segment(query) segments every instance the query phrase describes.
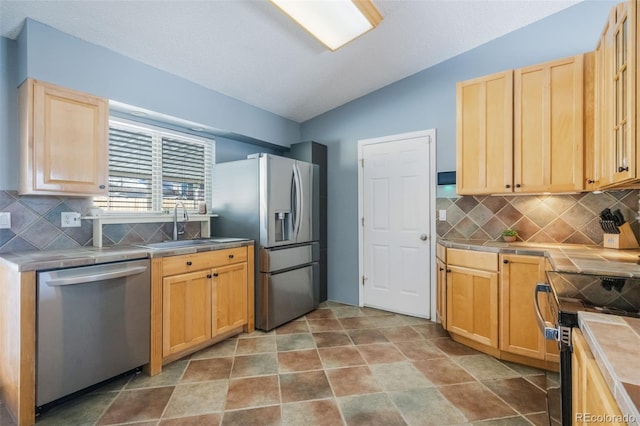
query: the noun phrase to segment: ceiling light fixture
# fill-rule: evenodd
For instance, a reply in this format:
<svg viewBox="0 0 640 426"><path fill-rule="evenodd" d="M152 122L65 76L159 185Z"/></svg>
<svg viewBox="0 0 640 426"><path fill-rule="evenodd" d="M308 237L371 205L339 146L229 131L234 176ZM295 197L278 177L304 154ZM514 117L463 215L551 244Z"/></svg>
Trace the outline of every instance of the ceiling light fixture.
<svg viewBox="0 0 640 426"><path fill-rule="evenodd" d="M332 51L336 50L347 43L374 28L383 20L382 16L371 0L269 0Z"/></svg>

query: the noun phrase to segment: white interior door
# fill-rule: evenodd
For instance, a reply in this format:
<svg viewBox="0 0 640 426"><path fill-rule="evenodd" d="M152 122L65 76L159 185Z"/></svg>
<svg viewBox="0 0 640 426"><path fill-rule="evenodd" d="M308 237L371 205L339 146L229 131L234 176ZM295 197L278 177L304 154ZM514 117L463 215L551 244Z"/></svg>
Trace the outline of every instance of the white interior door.
<svg viewBox="0 0 640 426"><path fill-rule="evenodd" d="M431 261L430 203L431 197L431 166L429 136L410 134L393 137L361 141L361 269L363 273L361 299L364 305L419 317L430 318L431 306Z"/></svg>

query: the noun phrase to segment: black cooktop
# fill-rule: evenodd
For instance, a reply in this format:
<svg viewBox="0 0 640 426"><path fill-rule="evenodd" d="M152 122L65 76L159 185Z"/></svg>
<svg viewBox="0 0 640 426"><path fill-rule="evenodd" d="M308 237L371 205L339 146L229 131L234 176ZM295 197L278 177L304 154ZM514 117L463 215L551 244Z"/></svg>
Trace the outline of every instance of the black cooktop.
<svg viewBox="0 0 640 426"><path fill-rule="evenodd" d="M575 314L579 311L586 311L627 316L640 318L640 278L629 278L547 271L546 274L558 307L558 314Z"/></svg>

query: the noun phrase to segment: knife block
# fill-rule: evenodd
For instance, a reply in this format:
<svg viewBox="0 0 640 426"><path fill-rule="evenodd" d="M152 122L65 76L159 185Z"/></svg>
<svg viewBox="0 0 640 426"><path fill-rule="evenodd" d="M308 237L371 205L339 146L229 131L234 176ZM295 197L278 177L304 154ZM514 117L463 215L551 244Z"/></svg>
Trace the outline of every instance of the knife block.
<svg viewBox="0 0 640 426"><path fill-rule="evenodd" d="M620 234L614 234L604 233L603 246L607 248L622 249L631 249L639 247L638 242L630 227L629 223L626 222L619 226Z"/></svg>

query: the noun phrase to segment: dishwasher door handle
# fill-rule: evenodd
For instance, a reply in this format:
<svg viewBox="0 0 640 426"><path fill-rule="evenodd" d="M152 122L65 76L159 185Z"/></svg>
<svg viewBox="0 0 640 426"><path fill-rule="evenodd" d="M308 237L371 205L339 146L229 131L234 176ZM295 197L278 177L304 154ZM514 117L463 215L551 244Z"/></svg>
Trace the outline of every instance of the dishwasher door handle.
<svg viewBox="0 0 640 426"><path fill-rule="evenodd" d="M117 278L125 277L142 273L149 269L145 266L138 266L131 268L125 268L118 270L101 273L86 274L80 274L62 278L52 279L45 282L45 284L52 287L57 286L62 286L87 283Z"/></svg>

